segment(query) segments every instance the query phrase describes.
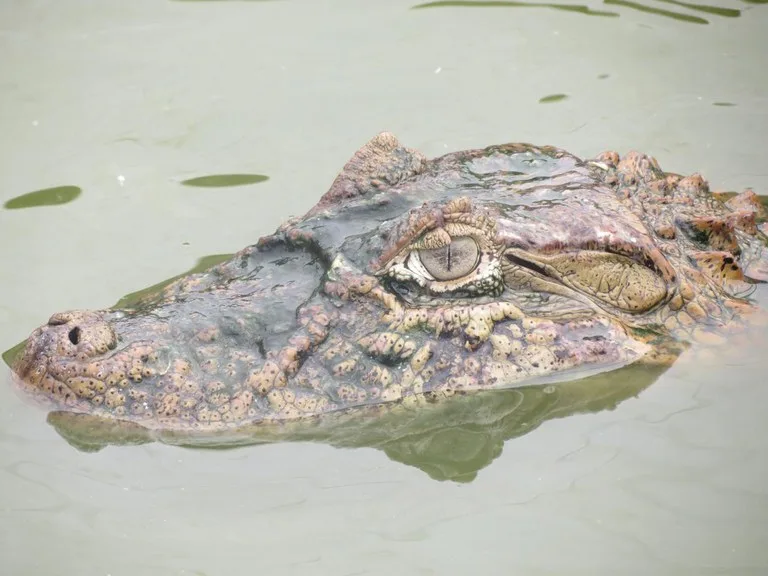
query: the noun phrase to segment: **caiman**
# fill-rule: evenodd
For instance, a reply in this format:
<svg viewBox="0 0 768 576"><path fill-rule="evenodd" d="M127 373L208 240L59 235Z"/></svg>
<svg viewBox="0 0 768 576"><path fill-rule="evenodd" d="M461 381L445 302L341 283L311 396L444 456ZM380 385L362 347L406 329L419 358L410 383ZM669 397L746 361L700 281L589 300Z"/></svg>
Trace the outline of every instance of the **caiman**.
<svg viewBox="0 0 768 576"><path fill-rule="evenodd" d="M755 284L768 280L765 215L758 197L750 190L731 196L713 193L700 175L683 176L662 171L655 159L644 154L607 152L587 161L555 147L509 144L452 153L431 160L383 132L357 151L312 210L205 272L188 275L126 307L57 313L33 332L11 366L21 387L59 413L73 413L136 429L206 436L228 431L303 424L332 417L360 418L398 408L418 410L452 396L481 391L561 382L633 364L662 364L675 357L668 351L691 342L716 343L746 324L758 308L749 298Z"/></svg>

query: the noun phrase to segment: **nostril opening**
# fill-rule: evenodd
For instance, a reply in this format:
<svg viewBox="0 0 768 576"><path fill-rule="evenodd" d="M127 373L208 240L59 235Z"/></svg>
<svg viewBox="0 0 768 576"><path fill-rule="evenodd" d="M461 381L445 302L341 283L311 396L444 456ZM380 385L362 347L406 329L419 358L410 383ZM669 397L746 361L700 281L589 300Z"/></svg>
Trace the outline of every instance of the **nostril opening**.
<svg viewBox="0 0 768 576"><path fill-rule="evenodd" d="M73 345L77 345L80 341L81 331L79 327L76 327L69 331L68 336L68 337L70 341Z"/></svg>

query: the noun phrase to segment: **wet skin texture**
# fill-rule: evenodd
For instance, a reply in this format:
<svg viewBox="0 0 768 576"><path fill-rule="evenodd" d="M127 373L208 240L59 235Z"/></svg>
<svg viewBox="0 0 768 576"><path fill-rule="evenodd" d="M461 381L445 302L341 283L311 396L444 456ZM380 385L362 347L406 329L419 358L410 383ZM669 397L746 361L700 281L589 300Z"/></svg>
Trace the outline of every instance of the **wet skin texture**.
<svg viewBox="0 0 768 576"><path fill-rule="evenodd" d="M383 132L358 151L314 208L209 271L184 277L125 309L59 312L32 334L12 367L20 387L52 408L161 431L211 433L247 427L303 422L326 415L379 413L395 406L413 408L470 392L565 380L634 363L664 364L678 345L694 341L714 344L746 323L756 312L748 298L753 283L768 279L762 207L751 190L724 201L697 175L685 177L663 172L652 157L630 152L622 159L613 151L586 162L558 148L511 144L454 153L430 160Z"/></svg>

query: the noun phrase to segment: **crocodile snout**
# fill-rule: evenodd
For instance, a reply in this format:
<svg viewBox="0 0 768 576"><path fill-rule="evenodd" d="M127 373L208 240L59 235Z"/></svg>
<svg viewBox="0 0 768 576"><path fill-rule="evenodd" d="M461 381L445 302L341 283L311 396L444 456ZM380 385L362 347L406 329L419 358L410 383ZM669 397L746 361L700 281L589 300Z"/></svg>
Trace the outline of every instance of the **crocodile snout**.
<svg viewBox="0 0 768 576"><path fill-rule="evenodd" d="M37 397L52 399L73 407L83 395L79 394L73 378L92 372L91 368L95 366L105 354L117 347L117 336L102 312L88 311L68 311L54 314L45 325L41 326L30 335L23 350L14 363L13 370L20 386Z"/></svg>

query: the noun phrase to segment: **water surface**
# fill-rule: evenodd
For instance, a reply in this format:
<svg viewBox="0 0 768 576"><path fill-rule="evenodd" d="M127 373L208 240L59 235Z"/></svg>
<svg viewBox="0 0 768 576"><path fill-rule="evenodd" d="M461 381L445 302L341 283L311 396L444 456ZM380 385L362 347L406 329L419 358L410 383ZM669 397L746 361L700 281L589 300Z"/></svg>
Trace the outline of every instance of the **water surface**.
<svg viewBox="0 0 768 576"><path fill-rule="evenodd" d="M429 155L512 140L556 145L582 156L637 149L653 154L667 171L704 173L715 190L768 189L764 134L768 133L767 9L762 2L714 1L492 2L383 2L351 0L248 2L30 0L0 4L0 204L18 202L26 193L75 186L84 192L69 203L38 196L33 209L0 209L0 350L11 348L56 310L110 306L121 298L242 248L313 205L355 149L385 129ZM494 427L467 420L462 426L419 430L402 442L280 443L214 452L152 443L82 452L63 440L41 411L22 402L0 373L0 556L4 574L50 575L453 574L761 575L768 572L768 442L765 338L758 333L749 345L704 361L684 357L652 383L622 375L605 404L551 414L536 406L523 430L512 394L486 405ZM181 184L212 175L197 190Z"/></svg>

